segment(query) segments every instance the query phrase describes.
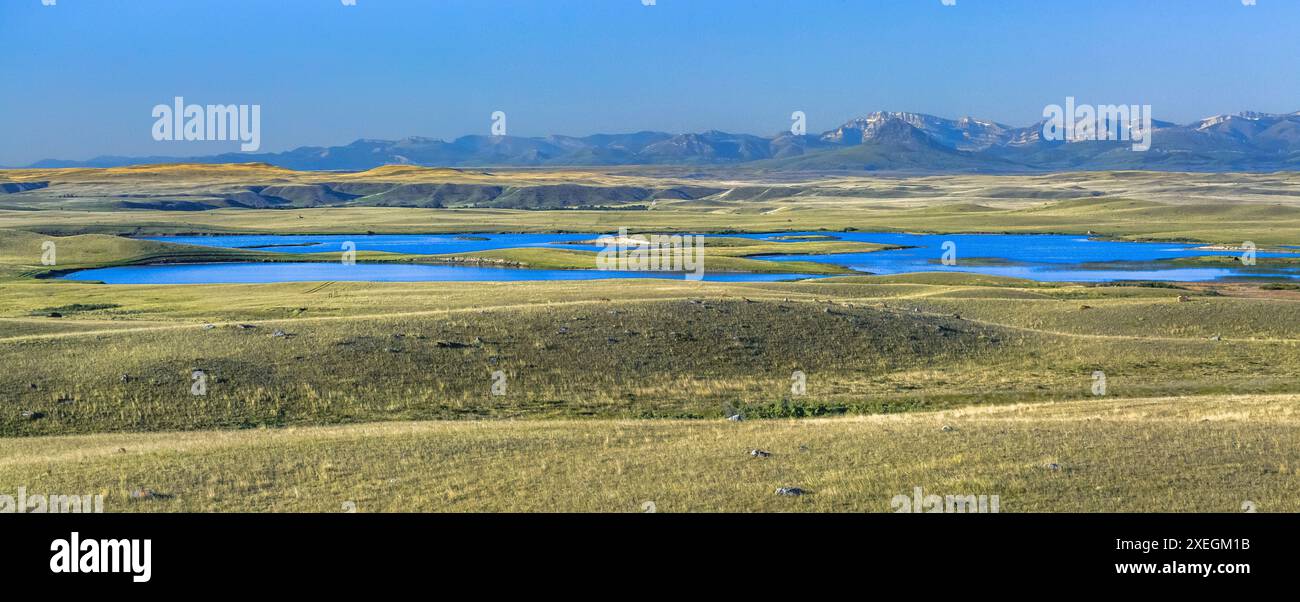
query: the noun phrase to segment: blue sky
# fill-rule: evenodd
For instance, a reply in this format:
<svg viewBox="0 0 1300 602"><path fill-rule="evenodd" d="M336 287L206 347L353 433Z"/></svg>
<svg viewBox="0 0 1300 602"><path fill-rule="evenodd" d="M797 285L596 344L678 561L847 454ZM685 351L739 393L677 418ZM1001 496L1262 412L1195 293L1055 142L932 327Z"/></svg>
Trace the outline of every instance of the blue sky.
<svg viewBox="0 0 1300 602"><path fill-rule="evenodd" d="M792 110L807 113L809 131L820 131L872 110L909 110L949 117L971 115L1023 126L1038 120L1044 106L1074 95L1081 102L1151 104L1156 119L1185 122L1212 114L1248 110L1289 113L1300 109L1300 1L1258 0L1258 6L1243 6L1240 0L961 0L947 7L938 0L662 0L650 7L637 0L357 0L357 6L343 6L340 0L60 0L52 7L35 0L3 0L0 4L0 133L0 165L24 165L42 158L84 159L99 155L189 155L236 151L237 142L155 142L150 135L152 107L183 95L188 102L262 105L262 151L346 143L358 138L440 137L489 133L491 112L506 110L510 135L573 134L651 130L678 132L712 129L765 134L787 129Z"/></svg>

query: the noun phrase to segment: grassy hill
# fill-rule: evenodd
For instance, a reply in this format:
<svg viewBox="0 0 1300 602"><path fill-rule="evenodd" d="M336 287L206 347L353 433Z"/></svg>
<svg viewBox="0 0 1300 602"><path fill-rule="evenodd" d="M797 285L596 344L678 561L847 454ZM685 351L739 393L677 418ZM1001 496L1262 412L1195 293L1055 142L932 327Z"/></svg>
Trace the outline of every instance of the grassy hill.
<svg viewBox="0 0 1300 602"><path fill-rule="evenodd" d="M926 274L792 283L723 283L668 280L501 283L302 283L163 287L20 281L0 289L0 362L9 367L0 377L13 411L0 414L0 432L19 435L303 425L415 419L616 417L623 418L720 417L732 408L759 417L896 412L1025 401L1089 399L1093 371L1106 372L1111 397L1291 393L1300 374L1300 293L1284 290L1212 290L1031 284L981 277L935 279ZM213 375L207 397L189 395L189 373L197 369ZM790 377L796 369L808 375L808 395L790 395ZM511 395L490 395L491 373L507 373ZM23 410L44 414L38 421L20 415Z"/></svg>
<svg viewBox="0 0 1300 602"><path fill-rule="evenodd" d="M339 512L353 508L359 512L642 512L652 504L656 512L891 512L893 497L921 487L924 494L998 496L1000 512L1239 512L1248 500L1261 512L1300 512L1294 482L1300 467L1300 428L1295 410L1300 400L1294 395L1154 398L1018 405L931 413L793 421L581 421L409 422L287 429L0 439L0 482L26 483L29 491L74 491L104 495L106 512ZM796 498L774 496L777 487L800 487L812 493ZM133 501L129 493L146 488L168 497ZM752 458L751 449L768 450L770 457Z"/></svg>

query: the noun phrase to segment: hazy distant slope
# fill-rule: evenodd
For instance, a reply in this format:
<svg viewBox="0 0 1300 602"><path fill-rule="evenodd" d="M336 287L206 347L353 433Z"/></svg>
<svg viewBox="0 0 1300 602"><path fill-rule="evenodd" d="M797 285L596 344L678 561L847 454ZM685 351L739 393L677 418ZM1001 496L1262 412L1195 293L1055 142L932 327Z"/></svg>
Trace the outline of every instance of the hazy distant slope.
<svg viewBox="0 0 1300 602"><path fill-rule="evenodd" d="M909 112L874 112L819 134L797 135L786 132L765 136L715 131L675 134L659 132L533 137L470 135L450 141L421 137L387 140L362 139L342 146L310 146L277 153L235 153L189 158L104 156L86 161L42 160L33 168L104 167L166 162L213 163L260 162L297 170L365 170L387 165L470 166L752 165L774 170L818 170L1004 173L1034 171L1140 169L1174 171L1269 171L1300 167L1300 113L1272 114L1253 112L1213 116L1185 125L1154 120L1152 146L1147 152L1133 152L1128 141L1077 142L1069 143L1043 140L1042 122L1021 128L970 117L951 119ZM0 194L11 192L1 180Z"/></svg>

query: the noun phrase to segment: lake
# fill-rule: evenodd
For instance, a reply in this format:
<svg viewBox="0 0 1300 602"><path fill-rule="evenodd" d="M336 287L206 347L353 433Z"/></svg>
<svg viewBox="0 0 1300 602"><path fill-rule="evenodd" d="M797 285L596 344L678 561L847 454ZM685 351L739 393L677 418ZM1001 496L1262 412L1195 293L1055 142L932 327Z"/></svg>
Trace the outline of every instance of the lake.
<svg viewBox="0 0 1300 602"><path fill-rule="evenodd" d="M756 258L771 261L815 261L842 265L861 272L881 274L933 271L957 271L1049 281L1105 282L1122 280L1203 281L1231 278L1264 277L1299 278L1300 272L1293 268L1237 267L1174 267L1158 260L1205 255L1238 256L1239 252L1198 249L1196 244L1136 242L1097 240L1075 235L948 234L942 235L854 232L789 232L776 234L715 235L761 239L795 236L832 236L838 239L905 246L910 248L876 252L829 255L771 255ZM544 270L448 265L322 263L228 263L133 266L87 270L65 275L65 279L123 284L255 283L301 281L485 281L584 280L615 278L684 278L679 274L661 272L580 270ZM238 248L290 253L341 253L345 242L354 243L356 250L417 254L461 253L505 248L544 247L598 251L598 246L571 243L593 240L595 234L460 234L456 235L242 235L146 237L151 240L224 248ZM794 272L778 274L706 273L705 281L766 282L812 277ZM955 243L958 264L946 267L940 261L945 241ZM1297 256L1289 253L1258 253L1258 257Z"/></svg>
<svg viewBox="0 0 1300 602"><path fill-rule="evenodd" d="M70 274L65 279L89 281L102 281L109 284L174 284L253 283L333 281L402 282L449 281L526 281L549 280L591 280L615 278L661 278L683 280L683 274L670 272L574 270L542 270L496 267L413 264L365 264L345 265L338 262L321 263L220 263L131 266L87 270ZM765 282L801 279L810 275L784 273L764 274L736 273L709 273L703 278L708 281Z"/></svg>

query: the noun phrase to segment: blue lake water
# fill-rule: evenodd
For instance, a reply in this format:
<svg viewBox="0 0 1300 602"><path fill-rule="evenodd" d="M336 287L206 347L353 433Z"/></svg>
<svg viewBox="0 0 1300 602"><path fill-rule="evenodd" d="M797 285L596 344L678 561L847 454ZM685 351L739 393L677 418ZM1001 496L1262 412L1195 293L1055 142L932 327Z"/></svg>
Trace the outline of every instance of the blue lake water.
<svg viewBox="0 0 1300 602"><path fill-rule="evenodd" d="M221 248L235 248L275 252L298 253L339 253L344 242L353 242L359 251L379 251L412 254L437 254L460 253L518 247L555 247L559 243L570 243L594 240L599 234L443 234L439 235L327 235L323 236L287 235L242 235L141 237L142 239ZM560 248L584 250L599 250L595 245L562 244Z"/></svg>
<svg viewBox="0 0 1300 602"><path fill-rule="evenodd" d="M182 284L340 281L395 282L462 281L592 280L614 278L661 278L682 280L683 274L670 272L575 270L547 270L447 265L397 264L364 264L345 265L335 262L319 263L235 263L179 264L115 267L76 272L65 277L72 280L101 281L110 284ZM761 282L789 280L811 277L799 274L708 273L703 280Z"/></svg>
<svg viewBox="0 0 1300 602"><path fill-rule="evenodd" d="M1159 264L1158 260L1205 255L1239 256L1239 252L1198 249L1196 244L1104 241L1076 235L913 234L850 232L804 232L798 233L724 235L759 239L803 235L833 236L839 239L912 247L879 252L830 255L772 255L759 258L771 261L814 261L842 265L858 271L881 274L933 271L956 271L1054 281L1097 282L1123 280L1194 281L1249 277L1300 278L1300 270L1284 268L1183 268ZM66 279L123 284L181 284L304 281L476 281L583 280L614 278L684 278L681 274L663 272L579 270L543 270L445 265L323 263L234 263L133 266L89 270L68 274ZM226 248L241 248L290 253L340 253L348 241L359 251L380 251L414 254L441 254L524 247L549 247L580 250L599 250L597 246L570 243L593 240L594 234L451 234L445 235L330 235L326 236L254 235L149 237L153 240ZM796 273L778 274L705 273L705 281L772 281L811 277ZM954 242L958 261L955 266L942 266L943 243ZM1297 256L1289 253L1258 253L1258 257Z"/></svg>
<svg viewBox="0 0 1300 602"><path fill-rule="evenodd" d="M1300 270L1275 268L1186 268L1157 264L1160 260L1211 255L1239 257L1241 252L1200 249L1201 244L1160 243L1099 240L1077 235L1029 235L955 234L931 235L850 232L834 234L841 239L913 247L882 252L810 256L802 255L767 256L763 259L778 261L797 261L812 260L842 265L855 270L879 274L892 274L926 271L957 271L1049 281L1105 282L1122 280L1205 281L1233 277L1300 277ZM940 261L945 241L954 242L957 255L956 265L944 266ZM1257 253L1256 257L1298 257L1292 253ZM1003 260L1003 265L981 265L988 259ZM968 265L961 264L963 259L970 260Z"/></svg>

